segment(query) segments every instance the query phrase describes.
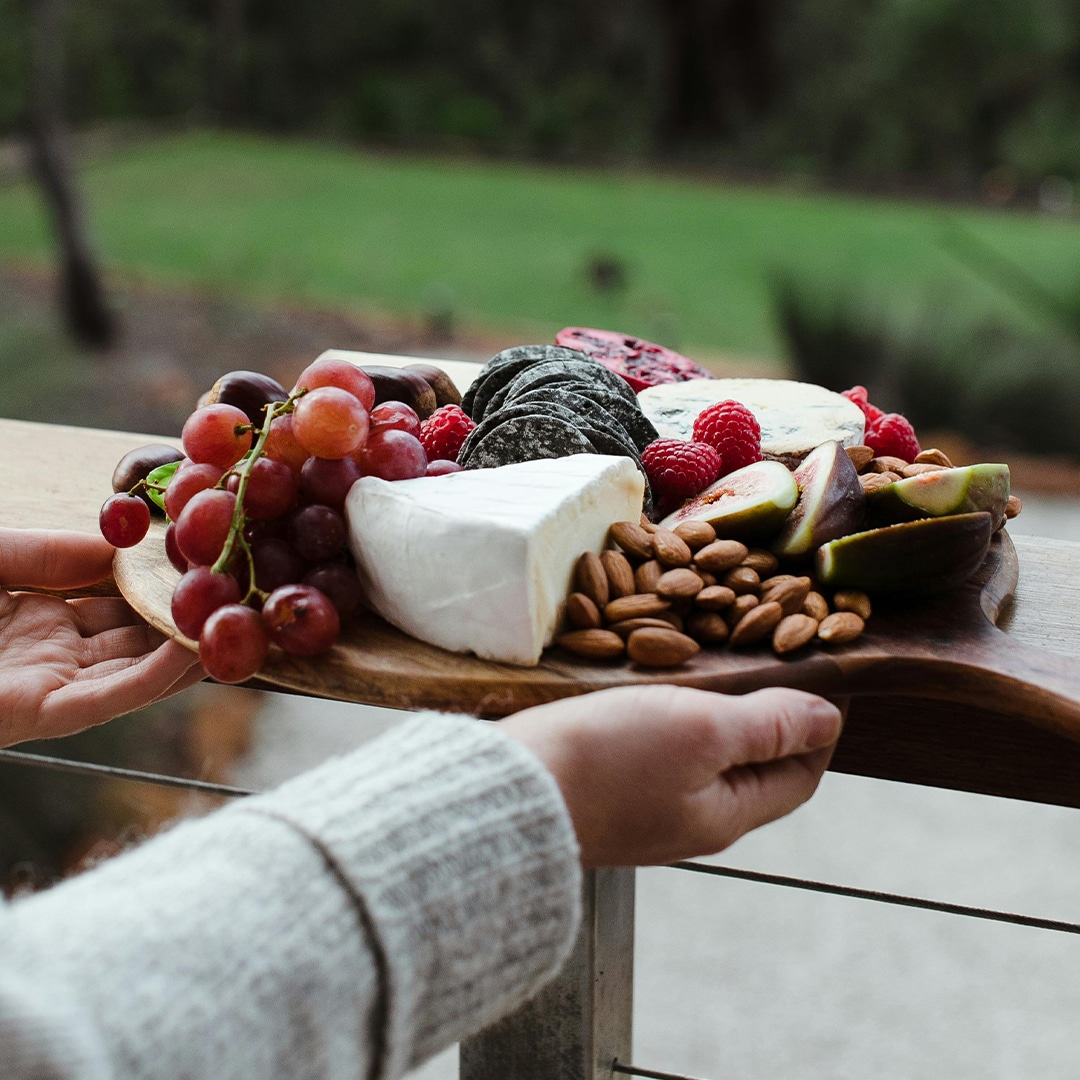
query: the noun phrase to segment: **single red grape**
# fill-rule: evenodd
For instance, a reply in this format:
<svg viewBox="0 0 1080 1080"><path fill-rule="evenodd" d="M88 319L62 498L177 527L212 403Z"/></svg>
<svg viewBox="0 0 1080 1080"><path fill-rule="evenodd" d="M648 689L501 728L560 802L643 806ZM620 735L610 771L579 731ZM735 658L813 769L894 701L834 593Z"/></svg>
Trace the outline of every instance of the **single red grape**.
<svg viewBox="0 0 1080 1080"><path fill-rule="evenodd" d="M264 539L252 545L251 550L255 571L255 584L259 590L268 593L282 585L298 582L302 579L307 569L307 564L289 544L279 539Z"/></svg>
<svg viewBox="0 0 1080 1080"><path fill-rule="evenodd" d="M347 538L347 527L343 515L330 507L319 504L312 504L296 511L289 518L289 542L298 554L309 562L321 562L334 557L344 550Z"/></svg>
<svg viewBox="0 0 1080 1080"><path fill-rule="evenodd" d="M372 380L361 368L347 361L327 358L315 361L302 371L294 389L312 390L324 386L334 386L353 394L368 411L374 406L376 393Z"/></svg>
<svg viewBox="0 0 1080 1080"><path fill-rule="evenodd" d="M177 545L175 532L176 528L175 522L170 521L166 527L164 541L165 552L170 563L179 573L184 574L189 568L189 562Z"/></svg>
<svg viewBox="0 0 1080 1080"><path fill-rule="evenodd" d="M139 497L125 493L118 493L109 497L103 504L99 513L99 527L104 538L115 548L127 548L136 545L145 537L150 525L150 511L148 505Z"/></svg>
<svg viewBox="0 0 1080 1080"><path fill-rule="evenodd" d="M327 562L313 568L302 579L303 583L314 587L327 596L337 611L342 624L348 620L360 606L363 598L362 588L355 570L344 562Z"/></svg>
<svg viewBox="0 0 1080 1080"><path fill-rule="evenodd" d="M186 465L183 461L167 486L164 497L166 515L175 522L179 517L190 498L200 491L212 488L219 482L224 474L224 470L216 465L191 463L189 458Z"/></svg>
<svg viewBox="0 0 1080 1080"><path fill-rule="evenodd" d="M228 604L238 603L241 598L241 590L236 578L229 574L213 572L208 566L197 566L185 572L175 587L171 602L172 619L178 630L187 637L197 640L208 617L215 611Z"/></svg>
<svg viewBox="0 0 1080 1080"><path fill-rule="evenodd" d="M308 451L297 442L293 429L293 419L290 413L273 419L263 449L265 457L285 463L293 472L298 474L309 455Z"/></svg>
<svg viewBox="0 0 1080 1080"><path fill-rule="evenodd" d="M250 449L252 442L251 424L246 414L235 406L219 403L215 403L198 409L187 418L182 431L182 441L185 452L193 462L218 465L224 470L235 464Z"/></svg>
<svg viewBox="0 0 1080 1080"><path fill-rule="evenodd" d="M231 492L220 489L211 489L198 492L188 502L176 523L176 541L181 552L193 563L206 566L214 563L223 551L231 527L236 504L236 496Z"/></svg>
<svg viewBox="0 0 1080 1080"><path fill-rule="evenodd" d="M291 584L280 587L271 594L262 609L262 620L271 639L285 651L294 655L311 656L327 651L335 644L340 632L340 619L336 609L328 597L313 586L301 584Z"/></svg>
<svg viewBox="0 0 1080 1080"><path fill-rule="evenodd" d="M354 456L363 475L375 476L391 481L415 478L424 475L428 463L426 453L419 439L406 432L394 429L386 429L374 433Z"/></svg>
<svg viewBox="0 0 1080 1080"><path fill-rule="evenodd" d="M456 462L444 459L437 459L428 463L425 472L425 476L436 476L447 475L454 472L463 471L463 467Z"/></svg>
<svg viewBox="0 0 1080 1080"><path fill-rule="evenodd" d="M303 502L323 504L342 511L347 494L352 485L361 475L359 467L351 457L336 459L328 459L312 457L305 464L301 472L300 485L300 492Z"/></svg>
<svg viewBox="0 0 1080 1080"><path fill-rule="evenodd" d="M299 486L297 477L287 464L267 458L260 457L248 466L248 478L243 503L245 515L249 520L268 520L280 517L289 511L295 503ZM241 478L237 472L229 476L226 489L234 493L238 492Z"/></svg>
<svg viewBox="0 0 1080 1080"><path fill-rule="evenodd" d="M311 391L297 401L293 414L293 433L297 440L310 454L325 458L338 458L353 454L367 439L369 425L368 412L354 395L333 386L323 386Z"/></svg>
<svg viewBox="0 0 1080 1080"><path fill-rule="evenodd" d="M395 429L404 431L419 438L421 429L421 422L417 413L408 405L399 401L386 401L376 406L370 413L370 435L381 429Z"/></svg>
<svg viewBox="0 0 1080 1080"><path fill-rule="evenodd" d="M269 639L260 612L235 602L219 608L206 621L199 639L199 654L202 665L211 677L222 683L237 683L245 681L258 673L269 651Z"/></svg>

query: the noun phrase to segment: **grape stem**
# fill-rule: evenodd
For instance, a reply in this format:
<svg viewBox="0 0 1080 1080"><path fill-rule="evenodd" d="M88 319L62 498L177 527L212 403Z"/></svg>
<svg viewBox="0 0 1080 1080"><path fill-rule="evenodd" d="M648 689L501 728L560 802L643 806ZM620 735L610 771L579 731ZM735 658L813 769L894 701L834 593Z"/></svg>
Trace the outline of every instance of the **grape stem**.
<svg viewBox="0 0 1080 1080"><path fill-rule="evenodd" d="M249 589L242 602L247 603L254 595L264 602L267 595L257 589L255 582L255 568L250 546L243 534L246 521L244 510L244 498L252 466L263 454L272 421L293 411L296 400L306 392L302 389L292 394L283 402L272 402L264 406L266 417L259 431L258 437L248 456L239 469L234 470L239 479L235 505L228 535L221 553L211 569L214 573L226 573L238 548L244 553L249 569Z"/></svg>

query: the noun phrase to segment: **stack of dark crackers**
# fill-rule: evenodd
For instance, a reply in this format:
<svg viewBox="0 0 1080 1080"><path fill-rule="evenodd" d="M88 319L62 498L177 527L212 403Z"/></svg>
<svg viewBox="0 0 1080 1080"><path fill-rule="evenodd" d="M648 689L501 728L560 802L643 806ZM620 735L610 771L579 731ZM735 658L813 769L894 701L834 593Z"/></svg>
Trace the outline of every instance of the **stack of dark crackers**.
<svg viewBox="0 0 1080 1080"><path fill-rule="evenodd" d="M554 345L527 345L504 350L487 363L464 395L461 407L477 424L461 448L457 461L466 469L491 468L523 461L585 453L630 457L645 477L645 513L651 513L651 493L640 452L659 435L639 406L635 394L625 380L582 352Z"/></svg>

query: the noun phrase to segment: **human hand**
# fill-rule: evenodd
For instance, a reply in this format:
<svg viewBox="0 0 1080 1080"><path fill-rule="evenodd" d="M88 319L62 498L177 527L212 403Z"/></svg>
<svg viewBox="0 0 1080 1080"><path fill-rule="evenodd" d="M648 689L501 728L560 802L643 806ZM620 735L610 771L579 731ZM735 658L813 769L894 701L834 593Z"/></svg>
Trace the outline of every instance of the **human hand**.
<svg viewBox="0 0 1080 1080"><path fill-rule="evenodd" d="M602 691L529 709L501 721L500 729L529 746L556 778L575 826L583 866L656 865L720 851L750 830L789 813L812 796L831 756L842 725L841 710L825 700L798 690L774 688L735 697L682 687L653 685Z"/></svg>
<svg viewBox="0 0 1080 1080"><path fill-rule="evenodd" d="M114 549L101 537L73 532L0 529L0 747L30 739L64 736L149 704L197 682L205 677L196 655L147 626L120 597L90 597L67 600L54 596L14 591L17 586L61 590L80 588L109 576Z"/></svg>

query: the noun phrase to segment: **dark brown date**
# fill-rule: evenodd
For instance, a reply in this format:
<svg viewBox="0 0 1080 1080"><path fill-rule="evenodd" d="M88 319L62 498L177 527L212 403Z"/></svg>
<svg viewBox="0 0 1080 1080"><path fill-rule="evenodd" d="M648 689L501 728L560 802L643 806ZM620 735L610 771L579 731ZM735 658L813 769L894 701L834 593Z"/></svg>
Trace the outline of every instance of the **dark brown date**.
<svg viewBox="0 0 1080 1080"><path fill-rule="evenodd" d="M287 400L288 394L284 387L272 377L254 371L238 370L222 375L207 394L200 398L199 405L219 403L232 405L242 410L256 427L261 427L265 418L264 408L267 404Z"/></svg>
<svg viewBox="0 0 1080 1080"><path fill-rule="evenodd" d="M130 491L137 484L145 480L151 471L163 465L182 460L184 456L182 451L175 447L165 444L149 444L130 451L120 459L114 470L112 481L113 491L117 493ZM149 505L152 513L160 513L159 509L143 490L136 493Z"/></svg>
<svg viewBox="0 0 1080 1080"><path fill-rule="evenodd" d="M436 394L424 377L417 372L403 368L373 365L363 365L363 369L373 381L376 393L375 404L380 404L386 401L400 401L414 409L421 420L425 419L436 409Z"/></svg>
<svg viewBox="0 0 1080 1080"><path fill-rule="evenodd" d="M456 385L447 373L436 365L424 363L407 364L405 370L417 373L426 381L435 393L436 408L449 404L460 405L462 397Z"/></svg>

